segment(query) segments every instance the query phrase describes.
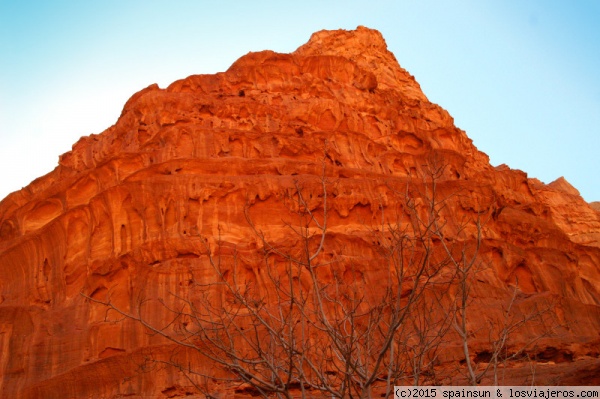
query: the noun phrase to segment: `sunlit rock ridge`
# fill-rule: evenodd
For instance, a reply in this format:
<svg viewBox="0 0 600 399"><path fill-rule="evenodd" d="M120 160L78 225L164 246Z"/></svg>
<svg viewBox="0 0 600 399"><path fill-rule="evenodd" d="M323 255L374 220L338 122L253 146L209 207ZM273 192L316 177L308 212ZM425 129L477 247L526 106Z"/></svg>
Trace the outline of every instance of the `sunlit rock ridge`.
<svg viewBox="0 0 600 399"><path fill-rule="evenodd" d="M26 398L175 397L195 392L178 370L166 368L153 372L140 371L141 358L171 355L176 346L86 298L111 301L124 310L132 309L141 297L150 301L145 314L150 321L169 323L173 314L153 299L186 294L196 282L210 281L204 241L235 251L248 281L260 279L263 243L256 233L257 228L279 247L291 249L298 244L282 217L288 207L287 194L299 184L310 192L315 210L324 205L320 181L327 180L328 233L332 236L323 256L342 254L358 266L374 291L378 289L377 243L371 237L384 209L393 214L401 187L421 187L415 192L424 193L431 164L444 166L436 181L438 197L447 199L442 213L446 220L484 220L479 255L489 266L474 281L471 308L473 332L500 315L504 304L518 284L517 307L526 308L551 303L559 328L527 353L543 362L536 371L536 381L565 384L599 384L600 278L600 212L588 205L563 177L547 185L505 165L493 167L444 109L428 100L413 76L400 66L379 32L360 26L355 30L319 31L293 53L254 52L244 55L224 73L190 76L162 89L153 84L130 97L116 123L100 134L81 138L60 160L56 169L0 201L0 396ZM450 342L438 364L443 370L461 366L461 347ZM486 336L473 334L473 354L484 352ZM455 239L467 243L478 239L472 226ZM514 346L541 332L534 326L522 338L514 337ZM523 383L514 372L509 381Z"/></svg>

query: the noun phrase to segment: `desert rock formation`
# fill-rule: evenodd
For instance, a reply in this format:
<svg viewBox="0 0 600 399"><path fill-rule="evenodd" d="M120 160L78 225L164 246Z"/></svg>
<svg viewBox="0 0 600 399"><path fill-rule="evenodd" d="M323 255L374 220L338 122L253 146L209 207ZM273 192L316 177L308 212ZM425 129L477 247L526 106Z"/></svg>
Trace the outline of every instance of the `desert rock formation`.
<svg viewBox="0 0 600 399"><path fill-rule="evenodd" d="M249 280L260 276L260 242L245 214L280 247L292 248L295 244L283 222L286 195L299 181L314 197L314 207L322 206L321 176L328 180L329 232L336 238L326 251L342 253L364 267L364 275L377 275L376 250L370 236L382 209L394 209L398 193L391 188L417 184L433 161L445 166L437 183L439 195L448 197L443 215L448 219L473 219L485 214L480 256L492 266L479 276L473 288L473 331L498 315L516 283L519 287L518 306L525 308L550 303L561 327L529 353L541 362L535 380L542 383L598 384L600 331L600 212L585 202L563 177L547 185L505 165L493 167L443 108L429 102L412 75L401 68L379 32L361 27L353 31L321 31L290 55L267 51L245 54L224 73L191 76L162 89L154 84L131 96L117 122L102 133L81 138L60 160L56 169L0 202L0 387L1 397L174 397L194 391L177 370L163 369L148 373L139 371L140 360L149 353L158 357L174 352L173 344L150 334L140 325L87 300L81 293L101 300L107 297L124 309L132 308L139 298L163 298L188 292L191 281L211 281L201 247L203 238L237 250ZM153 301L146 314L150 320L167 323L171 314ZM439 367L452 367L460 362L461 352L450 344ZM485 352L483 335L473 339L474 354ZM475 232L471 228L460 240L473 241ZM517 366L509 377L521 383ZM369 277L373 290L377 289L377 277Z"/></svg>

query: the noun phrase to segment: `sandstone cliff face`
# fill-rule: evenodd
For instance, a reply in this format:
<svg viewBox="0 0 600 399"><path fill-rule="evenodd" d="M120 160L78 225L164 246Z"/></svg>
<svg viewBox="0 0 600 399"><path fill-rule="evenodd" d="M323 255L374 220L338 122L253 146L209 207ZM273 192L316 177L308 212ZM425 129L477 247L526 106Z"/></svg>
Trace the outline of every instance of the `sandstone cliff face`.
<svg viewBox="0 0 600 399"><path fill-rule="evenodd" d="M154 299L187 294L192 281L211 282L210 271L201 249L204 239L238 249L249 280L260 275L260 259L254 256L262 245L245 214L276 244L291 249L295 243L283 223L286 195L298 182L314 195L315 207L322 206L321 177L328 180L329 231L336 237L328 252L342 251L364 267L365 274L377 275L370 235L382 209L394 209L399 193L392 188L419 183L433 161L446 166L437 182L439 194L449 196L444 213L449 220L485 218L480 255L491 265L473 286L473 314L497 317L516 282L519 287L518 306L531 307L551 302L561 327L534 354L546 362L568 360L560 376L572 383L595 383L600 325L600 215L563 178L546 185L506 166L493 167L443 108L429 102L412 76L400 67L378 32L360 27L354 31L323 31L314 34L308 43L289 55L266 51L244 55L224 73L191 76L160 90L155 84L131 96L116 124L100 134L82 138L62 157L56 169L0 202L0 391L3 397L103 397L142 396L173 397L193 390L178 371L169 369L144 373L139 368L148 353L157 357L174 352L172 344L149 334L138 324L87 300L80 293L102 300L108 297L124 310L132 309L140 298ZM146 314L150 320L167 322L172 316L166 308L151 301ZM460 352L449 345L444 364L460 361ZM474 337L474 346L482 352L484 337ZM476 232L471 228L461 240L474 241ZM488 321L483 317L473 319L474 330ZM377 278L372 278L372 289L377 290ZM583 367L586 373L572 374ZM538 372L542 382L545 370Z"/></svg>

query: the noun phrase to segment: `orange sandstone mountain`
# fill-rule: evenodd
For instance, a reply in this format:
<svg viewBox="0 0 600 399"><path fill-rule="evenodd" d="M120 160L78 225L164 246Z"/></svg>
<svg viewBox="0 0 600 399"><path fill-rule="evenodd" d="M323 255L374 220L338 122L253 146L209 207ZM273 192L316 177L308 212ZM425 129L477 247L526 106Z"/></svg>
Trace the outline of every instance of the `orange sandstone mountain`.
<svg viewBox="0 0 600 399"><path fill-rule="evenodd" d="M480 242L479 256L488 266L472 280L470 307L473 360L485 363L488 323L501 317L505 305L516 292L515 309L550 307L555 326L546 329L538 323L510 338L515 349L534 337L541 338L524 351L530 360L516 360L505 369L507 383L531 383L531 364L535 365L535 382L550 384L600 384L600 213L583 200L563 177L548 185L506 166L493 167L443 108L429 102L412 76L401 68L379 32L361 27L354 31L321 31L290 55L266 51L246 54L223 73L190 76L163 89L154 84L131 96L116 124L102 133L80 139L60 160L56 169L0 202L0 392L2 397L49 398L177 397L196 392L179 369L158 366L142 371L143 359L169 356L178 346L89 299L109 300L124 311L134 308L141 298L149 300L144 314L157 325L167 325L174 315L155 299L187 294L197 281L208 281L210 271L201 244L204 239L237 252L247 280L260 280L262 264L259 228L275 246L291 250L297 243L284 219L289 191L300 184L310 193L314 208L328 208L328 241L323 256L342 254L360 269L371 290L378 290L377 243L371 238L384 210L390 215L403 197L412 196L426 208L427 169L434 163L444 165L434 184L445 205L440 214L447 221L483 219L480 240L473 225L455 236L457 242ZM451 371L465 366L460 345L450 340L440 352L437 367L446 371L444 383L454 382ZM410 185L419 188L404 195L397 194ZM213 367L205 362L195 367ZM326 190L318 183L327 180Z"/></svg>

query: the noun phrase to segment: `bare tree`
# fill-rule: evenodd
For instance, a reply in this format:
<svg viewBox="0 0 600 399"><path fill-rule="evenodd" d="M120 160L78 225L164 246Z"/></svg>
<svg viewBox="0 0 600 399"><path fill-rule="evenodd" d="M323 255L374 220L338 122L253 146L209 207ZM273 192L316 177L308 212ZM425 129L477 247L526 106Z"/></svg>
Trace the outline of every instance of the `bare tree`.
<svg viewBox="0 0 600 399"><path fill-rule="evenodd" d="M446 306L442 298L438 297L439 311L443 312L461 343L465 362L467 379L471 385L478 385L491 371L494 384L499 384L499 366L510 360L519 358L539 340L552 334L559 326L554 320L547 320L552 314L553 305L548 303L541 308L537 308L524 312L514 310L519 291L517 279L510 296L502 306L501 320L494 322L489 321L483 328L487 330L489 350L481 368L474 361L470 349L470 344L472 333L469 329L469 307L474 298L471 292L472 286L478 274L492 267L480 255L484 227L495 210L491 207L475 210L475 216L470 220L452 220L454 226L449 226L446 219L440 215L448 203L449 197L438 199L437 183L444 173L445 165L440 164L433 159L426 166L427 174L430 178L430 185L423 185L428 189L422 197L426 199L430 214L435 215L429 219L433 225L432 229L449 263L452 276L448 283L456 294L453 298L446 296ZM517 347L511 347L511 337L518 334L519 330L535 323L545 326L541 334L535 335Z"/></svg>
<svg viewBox="0 0 600 399"><path fill-rule="evenodd" d="M188 295L173 294L169 301L162 299L161 303L173 316L169 323L157 326L143 317L147 301L139 300L136 308L128 311L113 304L109 295L103 300L86 297L144 326L147 330L199 355L219 368L220 373L201 371L182 364L174 357L156 361L180 370L196 389L211 397L209 380L216 379L265 397L292 398L294 391L303 398L318 392L333 398L371 398L375 387L391 398L394 385L437 383L435 367L439 348L449 339L450 331L456 332L463 346L470 383L478 383L491 367L496 371L500 361L508 357L504 354L510 333L531 319L512 320L512 300L506 311L506 323L492 341L492 360L486 368L478 371L469 354L468 308L470 295L470 279L480 265L478 255L481 238L481 220L456 222L450 229L445 209L451 197L440 197L436 186L444 173L444 166L433 162L426 166L422 181L400 180L387 186L395 198L394 207L381 205L373 215L381 220L369 230L375 247L379 281L375 282L363 273L364 266L346 258L343 248L334 252L336 233L330 229L331 193L334 182L328 179L325 159L321 165L321 176L294 180L284 199L287 209L284 225L287 230L286 245L279 243L254 221L250 202L245 208L246 219L260 245L258 258L260 266L251 279L244 272L244 259L238 248L230 248L219 237L197 238L190 243L212 272L213 281L192 284ZM475 226L474 246L470 247L456 240L469 223ZM453 286L457 294L451 299L448 294ZM373 283L377 284L376 291L368 287Z"/></svg>

